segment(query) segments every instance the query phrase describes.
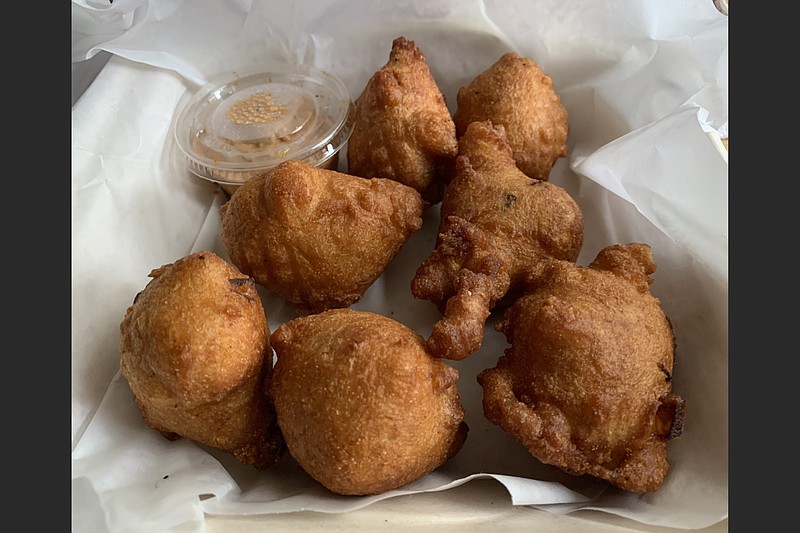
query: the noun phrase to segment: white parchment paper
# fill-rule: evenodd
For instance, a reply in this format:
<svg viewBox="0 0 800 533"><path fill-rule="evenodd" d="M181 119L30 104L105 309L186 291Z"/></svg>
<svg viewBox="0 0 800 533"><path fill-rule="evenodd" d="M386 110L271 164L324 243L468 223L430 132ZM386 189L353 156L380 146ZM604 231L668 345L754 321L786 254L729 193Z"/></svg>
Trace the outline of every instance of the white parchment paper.
<svg viewBox="0 0 800 533"><path fill-rule="evenodd" d="M73 62L105 50L115 55L73 108L73 245L73 363L72 442L74 531L204 531L204 514L258 514L300 511L347 512L404 493L445 490L478 477L493 477L505 485L514 503L567 513L584 507L616 514L642 523L691 529L712 525L728 515L728 314L728 166L711 136L728 133L727 20L709 0L644 2L631 0L593 1L320 1L314 2L220 1L73 0ZM290 61L308 63L339 75L355 99L373 73L386 62L393 38L403 35L418 42L453 112L457 90L511 49L536 60L550 75L570 115L569 157L557 162L550 180L566 188L585 212L586 236L579 262L586 265L605 245L637 241L651 244L658 267L651 287L673 322L678 342L673 389L687 400L685 434L669 444L671 471L659 492L641 496L620 492L594 480L572 477L533 459L519 444L483 418L477 372L493 366L508 344L493 328L498 316L490 316L482 348L456 365L470 433L463 450L440 469L403 488L370 498L333 496L307 476L288 455L267 471L257 471L226 456L183 439L171 443L143 424L125 380L119 377L119 322L152 269L204 248L226 257L219 235L219 207L223 199L211 184L193 177L180 167L170 131L176 107L214 73ZM356 307L389 315L427 336L439 315L432 303L413 299L409 286L418 264L433 250L439 211L430 209L423 225ZM263 290L271 330L296 314L284 302Z"/></svg>

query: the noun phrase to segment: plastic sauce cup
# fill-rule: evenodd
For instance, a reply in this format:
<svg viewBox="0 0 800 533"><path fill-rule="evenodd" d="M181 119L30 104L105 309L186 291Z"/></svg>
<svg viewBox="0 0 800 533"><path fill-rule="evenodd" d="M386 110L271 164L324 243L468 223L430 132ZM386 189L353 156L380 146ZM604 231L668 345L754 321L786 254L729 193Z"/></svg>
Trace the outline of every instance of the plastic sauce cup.
<svg viewBox="0 0 800 533"><path fill-rule="evenodd" d="M183 156L186 168L198 177L217 183L229 194L233 194L244 182L273 168L286 160L295 159L317 167L336 170L340 151L350 137L355 117L355 107L343 82L332 74L307 65L292 65L280 70L242 75L231 72L216 75L185 103L179 112L174 131L175 140Z"/></svg>

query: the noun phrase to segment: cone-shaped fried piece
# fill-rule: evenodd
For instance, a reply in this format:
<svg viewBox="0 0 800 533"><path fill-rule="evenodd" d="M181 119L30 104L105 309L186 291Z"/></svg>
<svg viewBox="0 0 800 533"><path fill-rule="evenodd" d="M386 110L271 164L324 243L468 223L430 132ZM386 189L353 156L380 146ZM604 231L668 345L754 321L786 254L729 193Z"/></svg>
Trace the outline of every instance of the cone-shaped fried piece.
<svg viewBox="0 0 800 533"><path fill-rule="evenodd" d="M319 314L296 318L279 326L271 338L277 357L272 387L279 424L285 436L289 452L306 472L333 492L345 495L378 494L412 482L442 465L462 448L468 431L457 385L458 371L427 353L423 338L399 322L378 314L348 309L333 309Z"/></svg>
<svg viewBox="0 0 800 533"><path fill-rule="evenodd" d="M318 312L331 308L346 307L356 302L381 274L411 235L422 226L423 201L416 190L391 179L365 179L291 160L283 163L265 175L254 177L241 186L221 209L223 241L232 263L258 283L271 290L303 311Z"/></svg>
<svg viewBox="0 0 800 533"><path fill-rule="evenodd" d="M553 86L552 79L533 61L514 52L508 52L489 68L457 92L457 108L453 118L456 125L458 138L462 136L471 122L488 120L495 124L504 126L517 166L529 177L546 181L556 161L567 154L568 114Z"/></svg>
<svg viewBox="0 0 800 533"><path fill-rule="evenodd" d="M429 68L424 54L413 41L398 36L393 42L388 62L371 77L355 104L357 113L352 133L347 146L348 173L367 178L377 177L393 179L416 189L429 205L440 202L445 183L450 177L457 150L456 129L445 100Z"/></svg>
<svg viewBox="0 0 800 533"><path fill-rule="evenodd" d="M214 253L206 251L196 253L156 269L150 273L151 280L137 296L127 311L121 324L121 373L127 379L145 423L171 440L184 437L231 454L243 463L262 468L272 465L283 451L283 442L276 424L275 412L269 392L273 361L266 315L253 281Z"/></svg>
<svg viewBox="0 0 800 533"><path fill-rule="evenodd" d="M428 341L428 347L435 356L461 360L481 346L486 319L501 298L513 300L531 269L550 258L575 261L583 244L583 217L579 206L563 188L548 182L529 178L517 168L502 126L493 126L488 122L472 123L460 140L455 177L447 188L442 203L439 233L434 251L419 267L412 282L412 292L416 298L431 300L444 315L435 325Z"/></svg>
<svg viewBox="0 0 800 533"><path fill-rule="evenodd" d="M650 276L656 269L649 245L634 243L605 247L588 268L568 262L550 262L533 281L530 292L516 301L495 328L504 333L511 345L493 368L482 371L477 378L483 389L484 415L524 445L535 458L575 475L590 474L625 490L638 493L657 491L668 472L667 441L682 434L684 400L671 392L675 342L671 323L649 290Z"/></svg>

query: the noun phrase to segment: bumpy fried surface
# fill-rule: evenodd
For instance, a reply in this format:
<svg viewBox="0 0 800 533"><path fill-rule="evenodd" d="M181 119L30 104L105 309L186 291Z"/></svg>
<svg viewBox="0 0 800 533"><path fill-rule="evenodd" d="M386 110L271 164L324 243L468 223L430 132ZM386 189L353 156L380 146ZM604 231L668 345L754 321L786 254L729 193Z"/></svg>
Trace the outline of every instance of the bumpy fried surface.
<svg viewBox="0 0 800 533"><path fill-rule="evenodd" d="M413 41L398 36L393 42L388 62L372 76L361 94L355 101L357 115L347 149L348 172L365 178L378 177L393 179L416 189L428 204L438 203L441 199L443 188L450 175L457 150L456 129L445 100L435 81L422 52Z"/></svg>
<svg viewBox="0 0 800 533"><path fill-rule="evenodd" d="M234 455L240 462L262 468L272 465L283 451L283 442L278 429L269 390L272 368L272 353L266 316L253 281L215 254L207 251L193 254L156 269L149 274L152 279L138 295L127 311L121 324L121 373L127 379L145 423L171 440L184 437Z"/></svg>
<svg viewBox="0 0 800 533"><path fill-rule="evenodd" d="M529 178L517 168L502 126L493 126L489 121L472 123L460 140L455 177L447 188L442 203L439 233L434 251L419 267L412 282L412 292L416 298L431 300L443 313L442 319L435 324L427 346L435 356L451 359L462 359L479 348L482 342L485 322L491 310L501 298L514 299L532 268L551 258L575 262L583 243L583 217L579 206L563 188L548 182Z"/></svg>
<svg viewBox="0 0 800 533"><path fill-rule="evenodd" d="M588 268L565 262L553 262L537 277L535 289L511 306L496 327L505 334L511 346L493 368L480 372L477 379L483 388L484 415L518 440L538 459L575 475L590 474L625 490L640 493L657 491L668 472L667 441L682 432L684 400L671 392L675 344L672 328L657 299L649 293L650 276L656 269L649 245L637 243L605 247Z"/></svg>
<svg viewBox="0 0 800 533"><path fill-rule="evenodd" d="M378 314L348 309L336 309L294 319L279 326L271 337L277 356L272 386L278 419L290 453L302 468L331 491L345 495L377 494L409 483L436 469L459 451L463 445L468 431L457 385L458 371L426 353L423 338L399 322Z"/></svg>
<svg viewBox="0 0 800 533"><path fill-rule="evenodd" d="M371 284L378 278L413 232L422 226L423 202L417 190L392 180L379 178L366 179L289 160L283 163L266 175L253 178L240 187L221 209L223 241L232 263L256 281L304 311L317 312L338 307L346 307L359 300Z"/></svg>
<svg viewBox="0 0 800 533"><path fill-rule="evenodd" d="M457 108L453 118L456 125L458 138L462 136L471 122L488 120L495 124L504 126L517 166L529 177L546 181L556 161L567 154L568 114L553 86L551 78L533 61L512 52L503 55L498 61L457 92Z"/></svg>

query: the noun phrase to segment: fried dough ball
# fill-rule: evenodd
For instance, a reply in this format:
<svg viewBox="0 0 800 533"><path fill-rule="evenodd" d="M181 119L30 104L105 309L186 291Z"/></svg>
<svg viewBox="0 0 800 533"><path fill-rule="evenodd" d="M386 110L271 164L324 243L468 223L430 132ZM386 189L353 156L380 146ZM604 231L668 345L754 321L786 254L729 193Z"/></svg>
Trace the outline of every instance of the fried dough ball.
<svg viewBox="0 0 800 533"><path fill-rule="evenodd" d="M419 193L412 188L389 179L366 179L290 160L281 164L267 174L249 179L221 208L222 238L232 263L257 282L304 311L318 312L332 308L346 307L358 301L384 270L413 232L422 226L423 203Z"/></svg>
<svg viewBox="0 0 800 533"><path fill-rule="evenodd" d="M671 392L675 344L673 329L658 300L649 292L650 276L656 269L649 245L636 243L605 247L587 269L568 262L552 262L537 278L535 288L509 308L495 328L504 333L511 345L493 368L480 372L477 378L482 388L485 417L511 435L541 461L575 475L590 474L622 489L637 493L657 491L668 472L667 441L682 434L685 401Z"/></svg>
<svg viewBox="0 0 800 533"><path fill-rule="evenodd" d="M440 226L435 249L420 265L412 282L412 292L416 298L431 300L444 315L435 325L427 343L434 356L461 360L479 348L482 343L485 323L491 311L501 299L514 300L529 272L537 263L552 258L575 262L583 243L583 217L579 206L563 188L549 182L529 178L517 168L503 128L486 121L472 123L460 140L455 177L447 188L442 202Z"/></svg>
<svg viewBox="0 0 800 533"><path fill-rule="evenodd" d="M457 108L453 118L456 125L458 138L462 136L472 122L489 120L494 124L504 126L516 163L520 170L531 178L547 180L556 161L567 154L568 114L553 86L552 79L533 61L514 52L508 52L489 68L475 77L469 84L459 89L457 96Z"/></svg>
<svg viewBox="0 0 800 533"><path fill-rule="evenodd" d="M269 390L273 362L266 315L253 281L211 251L194 253L150 272L151 280L128 308L120 327L121 373L127 380L145 422L170 440L184 437L235 456L240 462L262 468L272 465L281 455L283 447Z"/></svg>
<svg viewBox="0 0 800 533"><path fill-rule="evenodd" d="M464 444L468 431L457 385L458 371L427 354L422 337L401 323L382 315L349 309L334 309L319 314L296 318L279 326L270 338L277 355L272 387L279 424L285 436L288 450L300 466L310 475L333 492L344 495L378 494L412 482L439 467L458 452Z"/></svg>
<svg viewBox="0 0 800 533"><path fill-rule="evenodd" d="M430 71L424 54L413 41L398 36L393 42L388 62L372 76L355 103L357 114L347 149L348 172L366 178L379 177L393 179L416 189L429 205L440 202L444 186L449 177L457 150L456 129L445 100Z"/></svg>

